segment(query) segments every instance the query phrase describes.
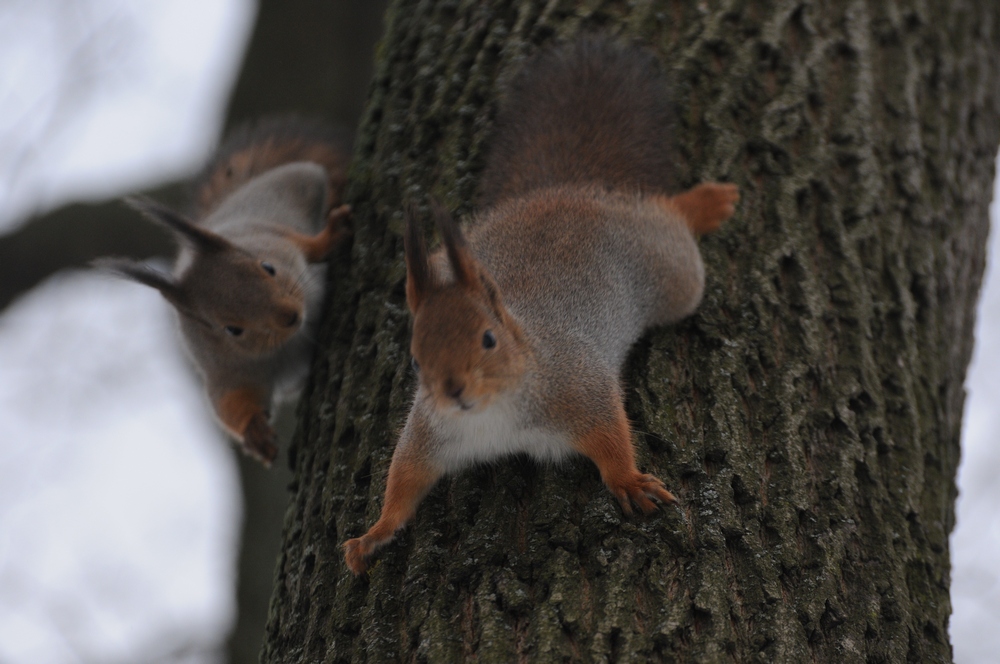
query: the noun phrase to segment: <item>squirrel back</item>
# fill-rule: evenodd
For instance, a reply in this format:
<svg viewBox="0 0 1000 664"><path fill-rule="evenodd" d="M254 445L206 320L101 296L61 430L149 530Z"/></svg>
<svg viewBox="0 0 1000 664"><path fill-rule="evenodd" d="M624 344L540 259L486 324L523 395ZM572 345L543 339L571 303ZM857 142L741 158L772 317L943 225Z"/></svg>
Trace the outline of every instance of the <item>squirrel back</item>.
<svg viewBox="0 0 1000 664"><path fill-rule="evenodd" d="M292 394L305 373L311 349L311 330L317 324L324 286L325 266L319 265L350 232L342 225L351 208L337 205L346 178L347 154L336 132L318 123L282 117L239 128L224 144L192 186L191 217L144 197L126 199L129 204L148 218L171 229L181 242L172 275L127 259L104 259L98 265L160 291L176 310L186 346L198 366L218 419L248 453L268 465L276 455L275 434L268 421L273 399Z"/></svg>
<svg viewBox="0 0 1000 664"><path fill-rule="evenodd" d="M534 189L567 184L595 184L624 191L666 192L674 185L673 106L669 85L654 54L601 36L587 36L534 56L510 83L502 101L481 183L481 205L490 206L505 198L520 196Z"/></svg>

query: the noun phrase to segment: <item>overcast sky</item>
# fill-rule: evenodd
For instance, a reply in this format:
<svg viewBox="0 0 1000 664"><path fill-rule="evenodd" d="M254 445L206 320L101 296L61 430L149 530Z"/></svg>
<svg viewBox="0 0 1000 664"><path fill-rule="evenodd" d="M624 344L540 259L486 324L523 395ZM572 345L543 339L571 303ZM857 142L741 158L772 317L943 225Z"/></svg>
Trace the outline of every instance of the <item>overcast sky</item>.
<svg viewBox="0 0 1000 664"><path fill-rule="evenodd" d="M89 274L59 274L0 315L0 663L19 664L138 661L212 661L232 622L234 558L240 508L233 452L216 430L196 382L179 350L167 307L153 290ZM0 5L0 226L10 226L34 211L72 200L115 196L194 171L216 143L226 102L251 26L256 5L247 0L10 0ZM1000 425L1000 274L991 261L981 302L975 356L969 374L957 527L952 539L954 613L951 629L958 664L1000 662L1000 449L996 440ZM989 254L1000 257L1000 238L993 234ZM168 656L181 643L190 656Z"/></svg>
<svg viewBox="0 0 1000 664"><path fill-rule="evenodd" d="M214 662L234 620L235 555L241 513L238 478L232 450L214 424L198 384L178 346L171 311L153 290L92 273L58 274L0 315L0 662L11 664ZM104 198L186 175L198 168L218 139L226 103L252 24L255 4L242 0L10 0L0 5L0 226L11 227L32 211L74 200Z"/></svg>

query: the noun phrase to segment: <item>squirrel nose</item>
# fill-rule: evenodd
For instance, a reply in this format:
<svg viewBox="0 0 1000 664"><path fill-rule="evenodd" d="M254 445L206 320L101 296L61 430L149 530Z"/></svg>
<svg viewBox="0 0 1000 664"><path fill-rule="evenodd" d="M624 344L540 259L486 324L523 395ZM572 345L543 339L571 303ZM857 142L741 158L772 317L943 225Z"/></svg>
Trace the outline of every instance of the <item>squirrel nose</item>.
<svg viewBox="0 0 1000 664"><path fill-rule="evenodd" d="M299 323L299 312L295 310L288 310L280 313L279 318L280 323L286 327L293 327Z"/></svg>
<svg viewBox="0 0 1000 664"><path fill-rule="evenodd" d="M453 399L459 399L464 390L464 386L465 385L450 378L445 381L444 388L446 395Z"/></svg>

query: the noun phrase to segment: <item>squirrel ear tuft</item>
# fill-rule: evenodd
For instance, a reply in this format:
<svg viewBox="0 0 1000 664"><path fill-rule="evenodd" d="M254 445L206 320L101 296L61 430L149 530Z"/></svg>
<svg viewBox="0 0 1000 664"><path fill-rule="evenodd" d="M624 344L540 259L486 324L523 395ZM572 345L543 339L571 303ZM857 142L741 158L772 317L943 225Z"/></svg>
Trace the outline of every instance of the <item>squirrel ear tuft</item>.
<svg viewBox="0 0 1000 664"><path fill-rule="evenodd" d="M504 320L506 315L499 288L493 278L485 271L480 272L480 282L487 298L487 300L494 313L500 320Z"/></svg>
<svg viewBox="0 0 1000 664"><path fill-rule="evenodd" d="M91 265L100 270L116 274L156 289L169 301L177 306L182 300L182 291L180 285L170 276L156 270L143 263L123 258L103 258L92 261Z"/></svg>
<svg viewBox="0 0 1000 664"><path fill-rule="evenodd" d="M146 196L129 196L124 199L127 204L147 218L169 228L189 242L198 250L204 253L217 252L229 247L229 243L222 237L197 225L193 222L162 204Z"/></svg>
<svg viewBox="0 0 1000 664"><path fill-rule="evenodd" d="M433 202L431 208L457 283L471 289L478 290L481 286L477 261L473 256L458 225L449 212L438 203Z"/></svg>
<svg viewBox="0 0 1000 664"><path fill-rule="evenodd" d="M415 210L408 206L405 212L406 226L404 237L404 249L407 272L406 283L406 293L407 303L411 313L415 313L429 293L433 286L433 282L425 244Z"/></svg>

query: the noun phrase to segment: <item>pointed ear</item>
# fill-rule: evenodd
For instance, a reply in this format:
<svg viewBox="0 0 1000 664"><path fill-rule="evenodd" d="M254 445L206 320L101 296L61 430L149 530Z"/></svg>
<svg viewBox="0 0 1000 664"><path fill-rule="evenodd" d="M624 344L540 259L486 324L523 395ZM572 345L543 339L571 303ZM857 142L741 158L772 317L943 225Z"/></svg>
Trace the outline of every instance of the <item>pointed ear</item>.
<svg viewBox="0 0 1000 664"><path fill-rule="evenodd" d="M430 205L457 283L468 288L478 290L481 286L477 262L471 252L459 227L450 214L439 204L435 202Z"/></svg>
<svg viewBox="0 0 1000 664"><path fill-rule="evenodd" d="M497 317L502 320L506 320L506 311L503 305L500 289L490 274L484 270L480 270L479 277L482 289L485 293L490 306Z"/></svg>
<svg viewBox="0 0 1000 664"><path fill-rule="evenodd" d="M95 268L127 278L156 289L169 301L176 306L183 300L181 286L170 276L153 269L147 265L133 260L121 258L102 258L94 261L90 264Z"/></svg>
<svg viewBox="0 0 1000 664"><path fill-rule="evenodd" d="M127 204L147 218L169 228L189 242L198 250L204 253L218 252L230 246L224 238L201 227L164 205L144 196L131 196L124 199Z"/></svg>
<svg viewBox="0 0 1000 664"><path fill-rule="evenodd" d="M425 299L434 285L430 269L426 248L415 211L411 208L406 209L406 228L404 238L404 248L407 271L406 286L407 305L414 315Z"/></svg>

